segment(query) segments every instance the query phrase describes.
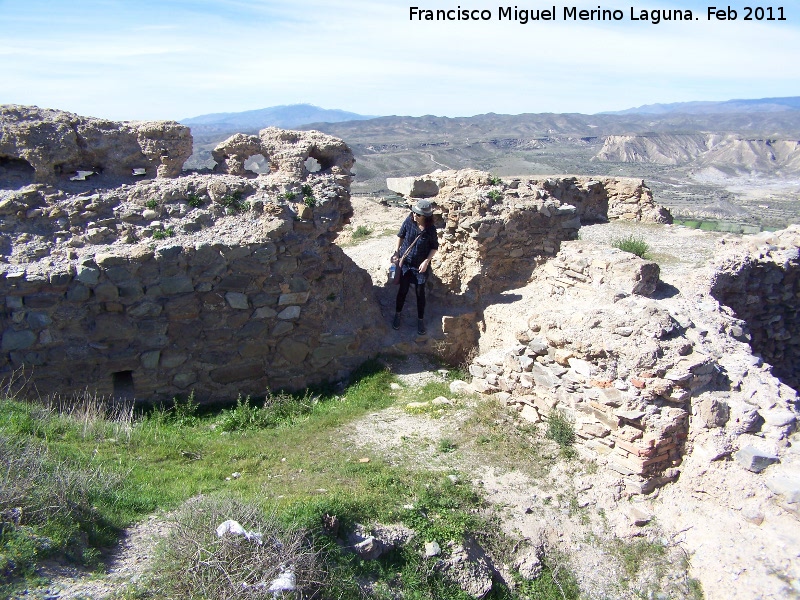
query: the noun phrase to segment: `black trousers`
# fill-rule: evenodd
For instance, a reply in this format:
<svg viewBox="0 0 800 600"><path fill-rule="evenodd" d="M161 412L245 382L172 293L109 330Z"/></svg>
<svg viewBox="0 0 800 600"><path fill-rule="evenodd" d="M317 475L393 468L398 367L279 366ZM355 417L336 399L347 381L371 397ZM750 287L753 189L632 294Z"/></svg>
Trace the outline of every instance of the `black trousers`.
<svg viewBox="0 0 800 600"><path fill-rule="evenodd" d="M425 291L425 283L417 283L417 271L409 269L406 273L401 276L396 302L396 312L399 313L402 311L409 289L413 282L415 288L417 304L417 313L419 319L423 319L426 304Z"/></svg>

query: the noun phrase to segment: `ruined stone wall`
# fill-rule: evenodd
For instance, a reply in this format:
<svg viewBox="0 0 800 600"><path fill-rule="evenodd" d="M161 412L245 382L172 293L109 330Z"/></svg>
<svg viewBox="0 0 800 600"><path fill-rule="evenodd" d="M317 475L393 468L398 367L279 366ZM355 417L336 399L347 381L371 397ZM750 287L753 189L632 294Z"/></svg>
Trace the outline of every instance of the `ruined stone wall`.
<svg viewBox="0 0 800 600"><path fill-rule="evenodd" d="M774 367L775 373L791 386L797 388L800 384L800 320L797 315L800 304L800 226L795 225L778 233L768 233L746 237L739 243L727 242L729 249L717 260L710 293L721 303L733 309L736 316L748 325L737 332L739 337L749 340L754 351Z"/></svg>
<svg viewBox="0 0 800 600"><path fill-rule="evenodd" d="M192 152L192 138L189 128L172 121L119 122L82 116L58 110L42 109L34 106L0 105L0 165L23 161L33 169L33 181L53 183L75 176L78 171L130 179L136 175L142 177L177 177Z"/></svg>
<svg viewBox="0 0 800 600"><path fill-rule="evenodd" d="M352 154L340 140L314 132L286 132L271 129L263 132L261 149L270 148L274 172L267 176L191 175L110 187L89 187L78 195L58 185L34 184L20 189L0 191L0 292L3 327L0 343L0 380L21 372L38 394L89 392L153 401L195 391L198 400L232 400L239 394L263 395L271 388L301 388L320 381L340 378L377 352L384 326L372 298L370 278L332 243L351 211L349 190ZM325 168L310 174L303 162L314 155Z"/></svg>
<svg viewBox="0 0 800 600"><path fill-rule="evenodd" d="M582 223L603 222L610 220L621 220L668 224L672 222L672 218L667 209L655 203L651 191L642 180L629 178L571 176L558 178L532 179L534 183L562 202L570 204L576 207Z"/></svg>
<svg viewBox="0 0 800 600"><path fill-rule="evenodd" d="M640 180L613 178L592 179L584 177L498 179L485 172L466 169L458 171L438 171L419 177L386 180L389 188L408 195L412 201L417 197L428 197L435 203L435 214L442 228L441 251L434 261L434 270L450 292L474 298L512 288L527 281L535 268L557 252L562 241L574 239L582 222L605 221L611 218L665 222L672 220L668 212L653 202L651 193Z"/></svg>
<svg viewBox="0 0 800 600"><path fill-rule="evenodd" d="M786 439L796 426L797 394L781 382L749 352L747 344L737 338L742 322L724 311L708 293L667 303L647 297L657 288L659 266L626 253L583 242L565 242L557 256L536 272L528 289L536 290L522 317L528 320L518 331L515 346L492 349L475 358L470 368L473 390L493 396L517 408L522 418L543 425L554 410L560 410L573 422L581 451L623 476L628 489L636 494L677 476L683 457L694 446L715 461L752 442L752 435L778 442Z"/></svg>

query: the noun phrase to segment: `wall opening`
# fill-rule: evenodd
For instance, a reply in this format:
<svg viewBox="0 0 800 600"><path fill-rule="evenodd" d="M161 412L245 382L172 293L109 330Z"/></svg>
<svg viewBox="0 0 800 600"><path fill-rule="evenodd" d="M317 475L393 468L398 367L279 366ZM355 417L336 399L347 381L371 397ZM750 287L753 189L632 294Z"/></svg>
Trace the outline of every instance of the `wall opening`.
<svg viewBox="0 0 800 600"><path fill-rule="evenodd" d="M133 371L129 371L112 372L113 396L118 399L127 400L133 400L135 396L134 382L133 377Z"/></svg>
<svg viewBox="0 0 800 600"><path fill-rule="evenodd" d="M306 170L310 173L315 173L319 172L322 168L321 163L315 158L310 156L304 163Z"/></svg>
<svg viewBox="0 0 800 600"><path fill-rule="evenodd" d="M35 171L32 165L25 160L4 156L0 156L0 189L18 189L34 183Z"/></svg>
<svg viewBox="0 0 800 600"><path fill-rule="evenodd" d="M250 157L245 161L244 166L245 170L247 170L257 174L270 174L270 165L266 157L261 154L257 154Z"/></svg>

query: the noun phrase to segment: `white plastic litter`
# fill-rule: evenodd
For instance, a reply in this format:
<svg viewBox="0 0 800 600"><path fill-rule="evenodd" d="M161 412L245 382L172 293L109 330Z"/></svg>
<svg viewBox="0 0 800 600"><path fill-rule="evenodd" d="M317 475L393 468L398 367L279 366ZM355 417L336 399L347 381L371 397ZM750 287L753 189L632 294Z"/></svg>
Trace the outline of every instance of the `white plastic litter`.
<svg viewBox="0 0 800 600"><path fill-rule="evenodd" d="M280 592L288 592L296 590L296 578L294 573L291 569L282 573L271 582L267 591L276 594Z"/></svg>
<svg viewBox="0 0 800 600"><path fill-rule="evenodd" d="M234 520L226 520L216 528L216 533L218 537L222 537L228 535L243 537L249 541L254 541L260 545L262 542L262 534L258 532L247 531L241 524Z"/></svg>

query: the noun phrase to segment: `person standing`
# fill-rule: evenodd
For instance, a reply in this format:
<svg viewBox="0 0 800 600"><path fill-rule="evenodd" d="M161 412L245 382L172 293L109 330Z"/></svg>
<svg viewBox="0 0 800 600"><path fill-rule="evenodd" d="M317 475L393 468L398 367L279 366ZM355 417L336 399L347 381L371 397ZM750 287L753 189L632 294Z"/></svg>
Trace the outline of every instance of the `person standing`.
<svg viewBox="0 0 800 600"><path fill-rule="evenodd" d="M430 264L439 247L436 228L433 223L433 211L431 201L422 199L416 202L407 218L403 222L397 236L396 248L391 262L396 263L402 259L399 287L396 299L396 311L392 325L394 329L399 329L402 311L410 286L414 284L417 303L417 331L419 335L425 335L424 313L426 305L425 284L431 271Z"/></svg>

